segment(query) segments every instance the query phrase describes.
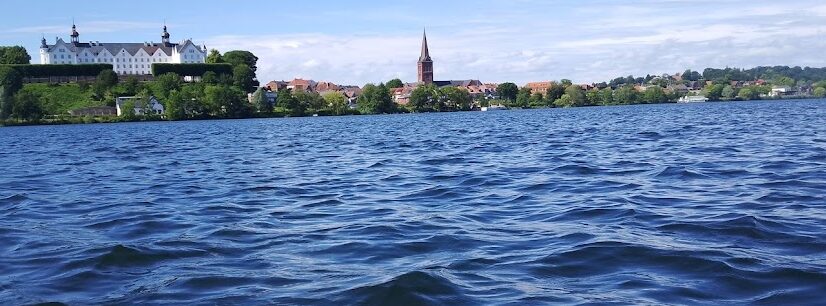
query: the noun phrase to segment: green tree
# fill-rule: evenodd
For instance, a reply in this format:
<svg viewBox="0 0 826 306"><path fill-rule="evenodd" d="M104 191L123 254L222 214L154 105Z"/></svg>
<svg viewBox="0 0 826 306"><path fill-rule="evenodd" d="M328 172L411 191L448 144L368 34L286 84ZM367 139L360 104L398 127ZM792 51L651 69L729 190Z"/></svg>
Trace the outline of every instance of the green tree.
<svg viewBox="0 0 826 306"><path fill-rule="evenodd" d="M757 97L756 93L753 89L749 88L742 88L738 94L738 98L742 100L753 100Z"/></svg>
<svg viewBox="0 0 826 306"><path fill-rule="evenodd" d="M14 96L22 87L22 77L16 70L6 66L0 66L0 119L5 119L12 115L13 105Z"/></svg>
<svg viewBox="0 0 826 306"><path fill-rule="evenodd" d="M286 110L293 114L303 115L303 110L300 110L298 100L292 95L292 90L288 89L280 89L277 94L276 104L277 106Z"/></svg>
<svg viewBox="0 0 826 306"><path fill-rule="evenodd" d="M43 115L43 111L40 104L39 97L30 92L22 91L15 96L12 114L13 117L19 120L34 121L38 121Z"/></svg>
<svg viewBox="0 0 826 306"><path fill-rule="evenodd" d="M565 89L565 94L569 96L570 102L570 106L577 107L581 106L585 106L587 101L586 100L585 94L581 87L577 85L570 85Z"/></svg>
<svg viewBox="0 0 826 306"><path fill-rule="evenodd" d="M267 96L266 91L262 88L258 88L253 95L253 104L257 112L267 114L272 112L274 106L270 102Z"/></svg>
<svg viewBox="0 0 826 306"><path fill-rule="evenodd" d="M733 99L736 95L735 89L730 85L726 85L721 92L721 97L729 100Z"/></svg>
<svg viewBox="0 0 826 306"><path fill-rule="evenodd" d="M419 86L412 91L411 95L410 100L408 105L412 111L417 112L424 112L437 111L436 106L438 103L440 93L438 88L431 84L432 85L427 85Z"/></svg>
<svg viewBox="0 0 826 306"><path fill-rule="evenodd" d="M614 104L613 97L613 90L609 87L607 87L599 91L599 105L612 105Z"/></svg>
<svg viewBox="0 0 826 306"><path fill-rule="evenodd" d="M137 120L138 116L135 111L136 105L134 99L126 99L120 106L121 112L120 117L127 121L132 121Z"/></svg>
<svg viewBox="0 0 826 306"><path fill-rule="evenodd" d="M650 86L644 91L643 96L643 101L646 103L663 103L669 101L662 87L656 86Z"/></svg>
<svg viewBox="0 0 826 306"><path fill-rule="evenodd" d="M496 91L500 98L514 102L518 94L519 89L517 85L513 83L507 82L498 85Z"/></svg>
<svg viewBox="0 0 826 306"><path fill-rule="evenodd" d="M784 86L791 87L795 85L796 83L797 82L793 79L787 76L783 76L777 78L773 80L773 84L779 86Z"/></svg>
<svg viewBox="0 0 826 306"><path fill-rule="evenodd" d="M826 97L826 88L822 87L817 87L814 91L814 96L819 98L823 98Z"/></svg>
<svg viewBox="0 0 826 306"><path fill-rule="evenodd" d="M530 105L531 95L532 90L530 88L526 87L521 87L518 91L514 106L522 108L526 108Z"/></svg>
<svg viewBox="0 0 826 306"><path fill-rule="evenodd" d="M243 118L248 117L251 112L251 108L248 102L246 101L244 93L238 89L230 86L222 85L216 86L207 86L205 89L205 97L208 103L218 106L218 110L225 118Z"/></svg>
<svg viewBox="0 0 826 306"><path fill-rule="evenodd" d="M294 98L298 101L299 109L301 110L301 114L297 114L300 115L306 113L309 111L314 113L324 108L325 101L317 92L298 91L294 93Z"/></svg>
<svg viewBox="0 0 826 306"><path fill-rule="evenodd" d="M365 114L384 114L393 113L397 110L395 104L393 101L388 88L382 83L377 86L373 84L368 84L362 89L362 93L359 97L357 102L359 111Z"/></svg>
<svg viewBox="0 0 826 306"><path fill-rule="evenodd" d="M93 89L96 97L101 100L117 85L118 81L118 75L112 70L102 70L98 75L94 84L94 88Z"/></svg>
<svg viewBox="0 0 826 306"><path fill-rule="evenodd" d="M552 82L546 92L546 105L550 106L554 106L554 101L562 97L565 92L565 87L560 84L556 82Z"/></svg>
<svg viewBox="0 0 826 306"><path fill-rule="evenodd" d="M471 109L472 99L468 91L462 88L448 86L440 89L441 96L445 99L446 106L449 110L453 110L466 111Z"/></svg>
<svg viewBox="0 0 826 306"><path fill-rule="evenodd" d="M30 64L31 58L27 51L24 47L20 46L13 46L9 47L0 47L0 64Z"/></svg>
<svg viewBox="0 0 826 306"><path fill-rule="evenodd" d="M711 84L713 85L708 85L704 88L703 93L710 101L718 101L721 99L723 90L724 89L724 85L720 84Z"/></svg>
<svg viewBox="0 0 826 306"><path fill-rule="evenodd" d="M399 79L397 78L391 80L386 83L386 86L391 89L404 87L404 83Z"/></svg>
<svg viewBox="0 0 826 306"><path fill-rule="evenodd" d="M157 77L150 84L151 93L156 97L164 101L168 99L170 93L176 90L180 90L182 86L182 80L180 76L174 73L167 73Z"/></svg>
<svg viewBox="0 0 826 306"><path fill-rule="evenodd" d="M201 82L206 84L213 85L219 84L219 78L217 74L212 71L208 71L203 74L201 78Z"/></svg>
<svg viewBox="0 0 826 306"><path fill-rule="evenodd" d="M637 101L637 91L633 87L629 85L619 87L613 94L614 103L623 105L632 104Z"/></svg>
<svg viewBox="0 0 826 306"><path fill-rule="evenodd" d="M323 98L327 105L327 107L332 115L343 115L347 113L348 107L348 102L347 98L343 93L337 92L329 92L324 95Z"/></svg>
<svg viewBox="0 0 826 306"><path fill-rule="evenodd" d="M130 76L126 78L126 80L120 85L122 85L123 93L124 94L128 96L133 96L135 95L142 90L141 85L135 77L131 76Z"/></svg>
<svg viewBox="0 0 826 306"><path fill-rule="evenodd" d="M562 86L566 88L566 89L572 85L573 85L572 81L568 79L563 79L560 81Z"/></svg>
<svg viewBox="0 0 826 306"><path fill-rule="evenodd" d="M252 53L248 51L236 50L227 52L223 55L223 59L225 63L229 63L233 66L245 65L250 68L253 72L257 72L257 64L258 58Z"/></svg>
<svg viewBox="0 0 826 306"><path fill-rule="evenodd" d="M535 108L540 107L542 107L546 105L545 99L542 93L537 92L531 95L529 103L529 107Z"/></svg>
<svg viewBox="0 0 826 306"><path fill-rule="evenodd" d="M554 101L554 105L557 107L573 107L573 103L571 97L567 94L563 94L560 98Z"/></svg>
<svg viewBox="0 0 826 306"><path fill-rule="evenodd" d="M172 121L186 119L187 115L186 105L188 100L184 92L180 91L172 91L166 101L165 106L165 114L167 119Z"/></svg>
<svg viewBox="0 0 826 306"><path fill-rule="evenodd" d="M206 63L212 64L223 63L224 63L224 61L223 57L219 51L215 49L211 49L206 59Z"/></svg>
<svg viewBox="0 0 826 306"><path fill-rule="evenodd" d="M245 92L253 92L258 85L255 74L254 70L244 64L240 64L233 68L233 84Z"/></svg>

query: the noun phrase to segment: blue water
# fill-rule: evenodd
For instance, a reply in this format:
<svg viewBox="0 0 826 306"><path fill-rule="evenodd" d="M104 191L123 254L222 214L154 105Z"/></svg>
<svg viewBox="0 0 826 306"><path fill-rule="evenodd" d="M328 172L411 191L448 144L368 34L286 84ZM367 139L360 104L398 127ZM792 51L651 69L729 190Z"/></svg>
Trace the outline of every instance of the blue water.
<svg viewBox="0 0 826 306"><path fill-rule="evenodd" d="M264 304L369 305L704 304L826 305L826 101L807 101L715 103L411 115L145 123L0 128L0 305L53 302L69 304Z"/></svg>

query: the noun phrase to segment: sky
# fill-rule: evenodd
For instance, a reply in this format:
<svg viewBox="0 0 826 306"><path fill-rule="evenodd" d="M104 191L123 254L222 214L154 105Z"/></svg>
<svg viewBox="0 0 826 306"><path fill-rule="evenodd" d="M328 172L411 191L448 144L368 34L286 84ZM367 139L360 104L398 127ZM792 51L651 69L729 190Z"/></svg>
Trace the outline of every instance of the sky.
<svg viewBox="0 0 826 306"><path fill-rule="evenodd" d="M4 0L0 14L0 45L24 45L37 63L41 34L52 44L58 35L67 41L73 18L83 41L120 42L158 41L165 21L174 42L188 38L223 52L239 49L251 51L259 57L258 77L262 82L300 78L354 85L400 78L406 82L416 82L416 62L419 56L422 30L426 27L437 80L478 79L484 82L525 82L566 79L579 83L607 81L618 76L675 73L693 69L776 65L826 67L826 3L822 0L794 0L780 1L758 0L590 0L568 1L539 0L343 1L170 1L166 0L110 1Z"/></svg>

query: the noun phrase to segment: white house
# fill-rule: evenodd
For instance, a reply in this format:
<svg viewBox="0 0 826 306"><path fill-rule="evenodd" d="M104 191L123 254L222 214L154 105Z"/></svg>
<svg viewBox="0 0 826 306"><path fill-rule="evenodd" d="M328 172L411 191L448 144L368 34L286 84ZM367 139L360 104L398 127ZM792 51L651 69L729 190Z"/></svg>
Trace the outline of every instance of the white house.
<svg viewBox="0 0 826 306"><path fill-rule="evenodd" d="M169 39L170 35L164 25L160 43L151 42L137 43L102 43L98 41L80 42L78 33L75 25L73 24L69 42L65 42L62 38L56 38L55 44L51 45L47 44L45 37L41 40L40 54L41 64L90 64L103 63L112 64L115 72L122 75L146 75L151 74L151 64L156 63L205 63L207 52L206 46L195 45L189 38L179 43L171 43Z"/></svg>
<svg viewBox="0 0 826 306"><path fill-rule="evenodd" d="M133 103L133 110L136 115L152 114L153 115L162 115L165 110L163 105L154 97L150 97L148 107L144 105L142 97L129 96L131 97L120 97L116 98L116 106L117 116L121 116L125 110L124 107L127 102Z"/></svg>

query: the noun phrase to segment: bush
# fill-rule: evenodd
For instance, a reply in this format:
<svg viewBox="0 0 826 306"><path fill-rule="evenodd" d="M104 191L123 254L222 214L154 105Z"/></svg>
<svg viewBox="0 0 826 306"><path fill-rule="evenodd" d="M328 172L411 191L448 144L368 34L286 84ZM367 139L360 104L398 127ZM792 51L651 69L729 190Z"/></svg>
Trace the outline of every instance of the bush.
<svg viewBox="0 0 826 306"><path fill-rule="evenodd" d="M174 73L180 76L202 76L208 72L212 72L218 75L224 74L228 75L232 75L233 71L233 66L229 64L173 64L157 63L152 65L152 74L155 76L159 76L168 73Z"/></svg>
<svg viewBox="0 0 826 306"><path fill-rule="evenodd" d="M27 78L67 77L84 76L98 76L102 71L109 70L113 70L113 65L109 64L88 64L76 65L70 64L42 65L23 64L19 65L0 65L9 67L17 71L22 77Z"/></svg>

